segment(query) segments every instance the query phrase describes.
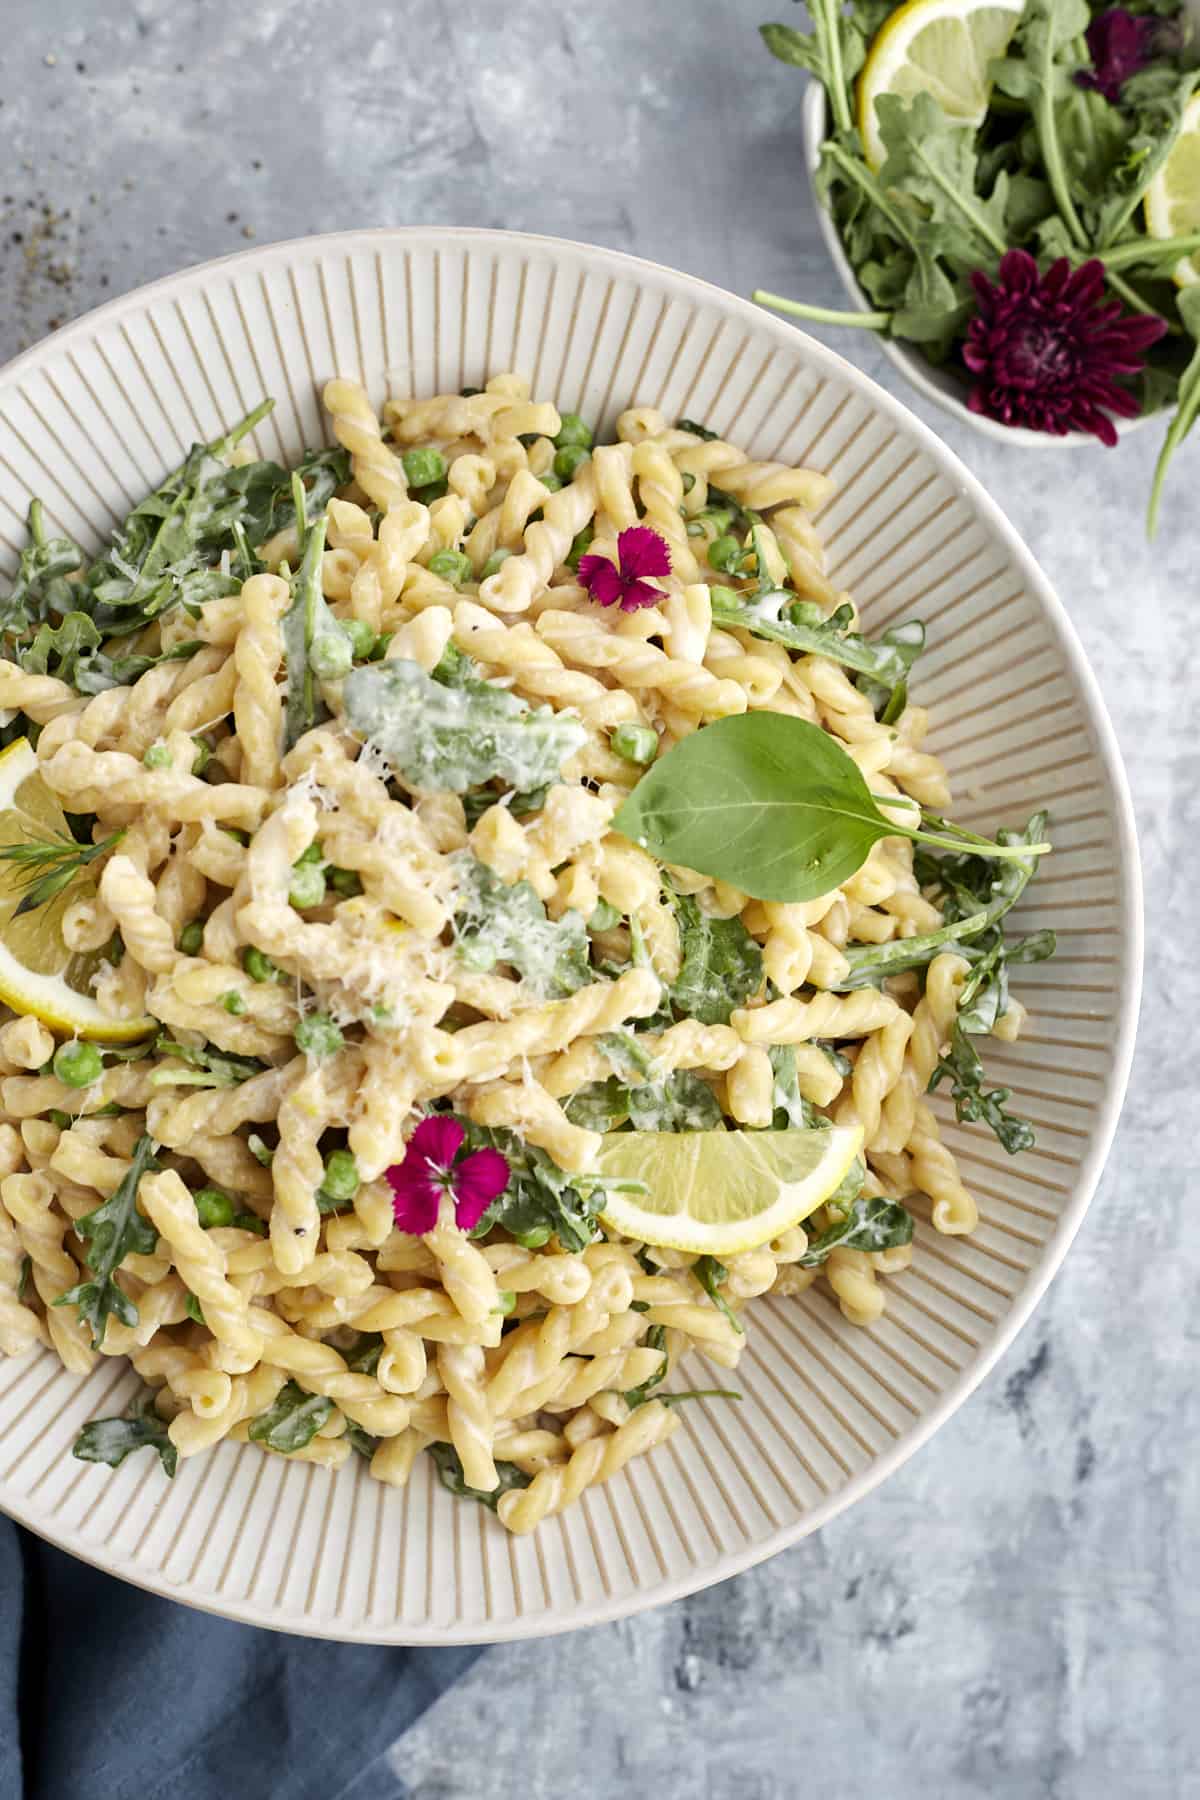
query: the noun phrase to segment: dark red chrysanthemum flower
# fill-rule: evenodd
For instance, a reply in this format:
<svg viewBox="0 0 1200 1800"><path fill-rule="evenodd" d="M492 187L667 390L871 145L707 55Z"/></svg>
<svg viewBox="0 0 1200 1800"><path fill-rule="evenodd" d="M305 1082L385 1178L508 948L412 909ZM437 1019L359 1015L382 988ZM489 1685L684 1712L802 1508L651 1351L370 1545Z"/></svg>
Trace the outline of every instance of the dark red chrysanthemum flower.
<svg viewBox="0 0 1200 1800"><path fill-rule="evenodd" d="M1095 258L1073 269L1066 258L1058 259L1043 276L1032 256L1020 249L1007 251L1000 264L997 283L977 271L971 278L978 306L961 351L965 364L978 379L968 398L971 409L1006 424L1059 435L1075 430L1092 433L1111 447L1118 440L1110 414L1131 418L1141 410L1138 398L1117 379L1139 374L1145 352L1168 329L1161 318L1123 313L1119 300L1104 301L1105 270Z"/></svg>
<svg viewBox="0 0 1200 1800"><path fill-rule="evenodd" d="M671 560L667 543L657 532L645 525L622 530L617 539L618 565L602 554L588 554L579 559L578 578L592 599L605 606L619 604L623 612L657 604L663 597L662 591L653 584L653 579L670 574Z"/></svg>
<svg viewBox="0 0 1200 1800"><path fill-rule="evenodd" d="M1086 32L1086 40L1093 67L1089 70L1079 70L1074 77L1080 87L1096 90L1111 103L1119 102L1124 82L1140 71L1153 56L1160 22L1152 17L1136 16L1120 8L1111 8L1093 19Z"/></svg>

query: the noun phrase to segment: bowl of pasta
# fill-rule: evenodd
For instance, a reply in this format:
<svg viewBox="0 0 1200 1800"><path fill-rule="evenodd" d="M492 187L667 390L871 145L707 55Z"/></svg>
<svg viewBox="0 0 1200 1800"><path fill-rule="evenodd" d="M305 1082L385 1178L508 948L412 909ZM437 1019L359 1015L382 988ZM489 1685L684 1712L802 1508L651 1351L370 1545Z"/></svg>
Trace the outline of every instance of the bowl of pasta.
<svg viewBox="0 0 1200 1800"><path fill-rule="evenodd" d="M1078 1227L1111 1140L1128 1070L1140 982L1140 887L1129 799L1104 707L1060 603L998 508L930 431L836 355L723 291L617 253L510 233L418 229L338 234L253 250L140 290L67 327L0 373L0 1507L77 1555L175 1598L275 1628L374 1642L447 1643L533 1635L620 1616L735 1573L824 1523L896 1467L960 1404L1026 1319Z"/></svg>

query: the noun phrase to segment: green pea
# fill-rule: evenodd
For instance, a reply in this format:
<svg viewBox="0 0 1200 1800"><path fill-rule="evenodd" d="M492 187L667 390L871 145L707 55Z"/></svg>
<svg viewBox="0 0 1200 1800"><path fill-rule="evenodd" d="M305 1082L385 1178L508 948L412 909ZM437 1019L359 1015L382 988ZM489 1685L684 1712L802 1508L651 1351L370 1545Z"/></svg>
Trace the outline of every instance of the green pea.
<svg viewBox="0 0 1200 1800"><path fill-rule="evenodd" d="M563 413L561 417L560 430L553 440L557 448L576 447L590 449L593 443L593 431L577 413Z"/></svg>
<svg viewBox="0 0 1200 1800"><path fill-rule="evenodd" d="M149 769L161 769L170 767L172 762L171 752L165 744L155 742L144 753L142 761L145 767Z"/></svg>
<svg viewBox="0 0 1200 1800"><path fill-rule="evenodd" d="M314 1012L299 1021L294 1033L296 1046L306 1054L321 1059L336 1055L344 1046L345 1041L342 1033L329 1015L321 1012Z"/></svg>
<svg viewBox="0 0 1200 1800"><path fill-rule="evenodd" d="M525 1232L513 1232L514 1239L521 1247L531 1250L542 1248L549 1240L552 1234L548 1227L537 1227Z"/></svg>
<svg viewBox="0 0 1200 1800"><path fill-rule="evenodd" d="M301 854L297 859L293 867L311 864L323 864L324 856L319 841L314 841Z"/></svg>
<svg viewBox="0 0 1200 1800"><path fill-rule="evenodd" d="M246 1001L242 994L236 989L230 989L221 996L221 1003L227 1013L236 1016L244 1015L248 1007Z"/></svg>
<svg viewBox="0 0 1200 1800"><path fill-rule="evenodd" d="M448 491L448 481L443 478L422 488L414 490L412 497L427 506L446 495Z"/></svg>
<svg viewBox="0 0 1200 1800"><path fill-rule="evenodd" d="M605 899L600 898L588 921L588 930L599 934L611 930L619 924L622 916L618 909Z"/></svg>
<svg viewBox="0 0 1200 1800"><path fill-rule="evenodd" d="M570 550L566 558L566 565L573 571L577 571L580 559L588 550L593 540L594 532L590 523L582 529L573 540Z"/></svg>
<svg viewBox="0 0 1200 1800"><path fill-rule="evenodd" d="M341 680L349 673L353 662L353 652L350 638L344 629L326 632L315 638L308 651L308 660L313 671L319 679L329 681Z"/></svg>
<svg viewBox="0 0 1200 1800"><path fill-rule="evenodd" d="M247 1146L258 1162L264 1166L269 1167L273 1161L274 1151L258 1133L250 1133L247 1140Z"/></svg>
<svg viewBox="0 0 1200 1800"><path fill-rule="evenodd" d="M496 574L504 562L514 553L511 549L501 548L493 552L483 567L481 574L481 579L486 579Z"/></svg>
<svg viewBox="0 0 1200 1800"><path fill-rule="evenodd" d="M344 1202L353 1199L360 1185L360 1177L355 1157L349 1150L336 1149L325 1159L325 1170L322 1185L323 1191L333 1199Z"/></svg>
<svg viewBox="0 0 1200 1800"><path fill-rule="evenodd" d="M619 756L638 765L647 765L655 760L658 752L659 742L657 734L651 726L625 722L619 725L612 731L610 738L611 748Z"/></svg>
<svg viewBox="0 0 1200 1800"><path fill-rule="evenodd" d="M299 862L293 866L289 886L289 901L292 906L300 910L322 904L326 895L326 878L324 870L317 864Z"/></svg>
<svg viewBox="0 0 1200 1800"><path fill-rule="evenodd" d="M744 548L733 536L725 534L717 538L709 545L707 555L710 566L723 573L730 574L736 573L745 553Z"/></svg>
<svg viewBox="0 0 1200 1800"><path fill-rule="evenodd" d="M567 445L556 452L553 465L554 473L564 482L571 481L581 464L589 460L589 450L579 445Z"/></svg>
<svg viewBox="0 0 1200 1800"><path fill-rule="evenodd" d="M515 1292L510 1290L500 1290L497 1294L497 1305L491 1310L506 1316L512 1313L515 1309L517 1297Z"/></svg>
<svg viewBox="0 0 1200 1800"><path fill-rule="evenodd" d="M350 618L341 621L343 631L349 636L353 659L357 661L369 660L376 642L376 634L365 620Z"/></svg>
<svg viewBox="0 0 1200 1800"><path fill-rule="evenodd" d="M237 1210L231 1196L223 1190L214 1186L205 1186L193 1196L199 1224L206 1230L231 1225Z"/></svg>
<svg viewBox="0 0 1200 1800"><path fill-rule="evenodd" d="M458 587L471 578L472 570L470 559L464 552L449 549L445 549L435 553L430 559L428 566L430 573Z"/></svg>
<svg viewBox="0 0 1200 1800"><path fill-rule="evenodd" d="M188 956L194 956L198 954L203 944L204 926L200 920L191 920L182 928L179 938L179 948L182 953Z"/></svg>
<svg viewBox="0 0 1200 1800"><path fill-rule="evenodd" d="M243 952L243 966L246 972L253 980L263 982L283 982L286 978L285 973L267 956L256 947L247 947Z"/></svg>
<svg viewBox="0 0 1200 1800"><path fill-rule="evenodd" d="M458 947L458 959L469 969L481 972L489 971L496 963L496 954L494 949L481 939L462 943Z"/></svg>
<svg viewBox="0 0 1200 1800"><path fill-rule="evenodd" d="M349 898L357 896L363 892L362 884L357 872L332 865L327 872L328 883L340 898Z"/></svg>
<svg viewBox="0 0 1200 1800"><path fill-rule="evenodd" d="M202 736L197 736L193 738L194 753L191 773L197 777L203 775L212 759L214 754L214 747L208 739Z"/></svg>
<svg viewBox="0 0 1200 1800"><path fill-rule="evenodd" d="M54 1055L52 1067L54 1075L66 1085L75 1088L85 1088L97 1081L103 1072L102 1053L91 1043L74 1040L61 1045Z"/></svg>
<svg viewBox="0 0 1200 1800"><path fill-rule="evenodd" d="M404 451L401 458L407 482L411 488L424 488L444 479L447 471L445 459L438 450L431 448L420 448Z"/></svg>
<svg viewBox="0 0 1200 1800"><path fill-rule="evenodd" d="M368 658L372 662L384 660L394 634L389 632L382 634L377 637Z"/></svg>
<svg viewBox="0 0 1200 1800"><path fill-rule="evenodd" d="M552 468L537 478L549 494L560 490L564 482L557 472ZM537 513L531 516L531 520L542 516L540 508Z"/></svg>
<svg viewBox="0 0 1200 1800"><path fill-rule="evenodd" d="M250 1232L260 1237L265 1237L269 1234L266 1222L253 1213L246 1211L236 1213L231 1223L233 1228Z"/></svg>

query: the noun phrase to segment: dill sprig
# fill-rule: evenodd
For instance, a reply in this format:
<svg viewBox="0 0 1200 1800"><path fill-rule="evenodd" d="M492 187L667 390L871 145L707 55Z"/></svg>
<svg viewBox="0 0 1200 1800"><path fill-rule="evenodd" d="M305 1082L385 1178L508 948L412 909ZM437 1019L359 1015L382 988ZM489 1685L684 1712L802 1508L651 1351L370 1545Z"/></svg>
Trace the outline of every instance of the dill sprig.
<svg viewBox="0 0 1200 1800"><path fill-rule="evenodd" d="M26 890L14 913L14 918L32 911L50 901L72 882L82 870L115 847L125 834L121 829L95 845L85 845L66 837L39 839L0 847L0 860L17 865L17 878Z"/></svg>

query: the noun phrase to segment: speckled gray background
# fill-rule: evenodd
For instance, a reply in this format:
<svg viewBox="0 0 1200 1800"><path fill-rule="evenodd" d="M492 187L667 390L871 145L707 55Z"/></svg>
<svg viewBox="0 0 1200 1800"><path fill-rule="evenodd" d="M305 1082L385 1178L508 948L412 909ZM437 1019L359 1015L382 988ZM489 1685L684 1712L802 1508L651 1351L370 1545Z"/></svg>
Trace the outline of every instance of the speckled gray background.
<svg viewBox="0 0 1200 1800"><path fill-rule="evenodd" d="M495 1651L396 1748L397 1767L416 1800L597 1800L653 1792L671 1800L774 1800L868 1792L899 1800L1177 1800L1200 1791L1200 1516L1196 1205L1196 894L1200 886L1200 687L1192 654L1200 596L1200 440L1179 460L1165 526L1152 556L1143 540L1140 514L1160 433L1156 427L1114 452L1034 453L987 443L908 399L958 450L1016 522L1072 611L1117 723L1137 802L1147 885L1149 958L1140 1053L1113 1160L1081 1237L1033 1322L975 1397L899 1475L823 1533L737 1581L627 1624ZM353 6L262 0L4 0L0 101L0 357L107 297L187 264L260 241L345 226L441 222L537 230L628 249L744 292L756 284L838 305L800 165L799 77L767 59L753 29L773 0L515 0L360 0ZM897 381L869 340L837 344L890 387Z"/></svg>

